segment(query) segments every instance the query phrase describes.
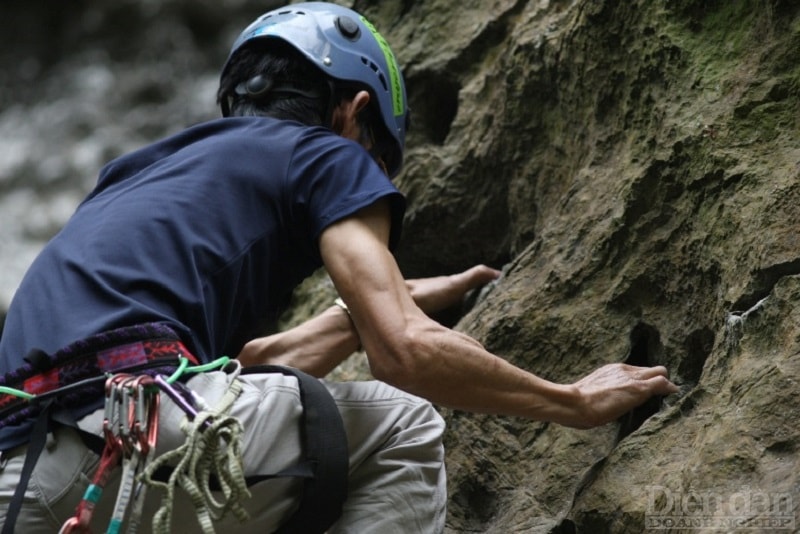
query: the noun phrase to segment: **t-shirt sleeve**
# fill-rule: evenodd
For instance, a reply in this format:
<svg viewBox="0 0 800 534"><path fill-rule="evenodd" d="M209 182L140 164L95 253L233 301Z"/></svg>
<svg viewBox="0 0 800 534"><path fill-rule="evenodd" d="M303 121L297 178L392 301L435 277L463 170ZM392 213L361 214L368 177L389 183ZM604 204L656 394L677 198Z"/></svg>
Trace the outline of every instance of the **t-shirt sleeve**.
<svg viewBox="0 0 800 534"><path fill-rule="evenodd" d="M306 230L305 234L309 240L306 244L318 255L318 239L323 230L333 223L352 214L382 198L388 198L391 211L391 222L390 249L394 249L399 241L405 206L405 198L363 148L354 142L331 134L326 131L315 130L297 145L288 175L293 198L293 220Z"/></svg>

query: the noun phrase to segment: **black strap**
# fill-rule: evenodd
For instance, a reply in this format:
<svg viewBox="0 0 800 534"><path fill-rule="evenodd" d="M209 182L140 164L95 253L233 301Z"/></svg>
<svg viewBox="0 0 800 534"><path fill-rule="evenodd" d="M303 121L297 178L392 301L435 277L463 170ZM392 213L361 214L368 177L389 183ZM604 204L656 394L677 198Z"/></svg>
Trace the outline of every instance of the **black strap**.
<svg viewBox="0 0 800 534"><path fill-rule="evenodd" d="M15 526L33 470L46 444L51 409L53 405L53 400L46 402L37 418L32 430L31 435L19 481L8 507L2 534L13 534Z"/></svg>
<svg viewBox="0 0 800 534"><path fill-rule="evenodd" d="M277 534L305 534L324 533L341 516L343 503L347 495L349 460L347 439L340 413L330 393L319 380L294 368L278 366L256 366L243 369L242 373L279 373L297 378L303 410L301 436L303 442L305 462L310 464L314 474L313 478L306 478L299 507L292 517L278 529Z"/></svg>

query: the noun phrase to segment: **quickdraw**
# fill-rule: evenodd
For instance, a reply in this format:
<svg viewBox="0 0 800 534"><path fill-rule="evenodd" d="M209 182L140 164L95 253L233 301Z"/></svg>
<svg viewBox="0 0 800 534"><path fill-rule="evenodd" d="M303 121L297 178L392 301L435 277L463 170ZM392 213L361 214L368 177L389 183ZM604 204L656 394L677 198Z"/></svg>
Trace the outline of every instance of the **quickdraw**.
<svg viewBox="0 0 800 534"><path fill-rule="evenodd" d="M133 534L138 530L146 486L138 480L138 476L153 457L156 445L158 425L159 394L153 378L147 375L122 379L120 386L122 393L122 406L128 405L128 423L120 427L123 445L123 472L117 499L107 533L114 534L120 531L126 513L130 510L128 532Z"/></svg>
<svg viewBox="0 0 800 534"><path fill-rule="evenodd" d="M159 390L153 378L147 375L134 376L125 374L116 374L106 380L105 392L106 397L103 428L105 444L98 467L90 484L76 509L75 515L64 523L59 533L66 534L90 534L90 523L97 503L102 496L104 488L118 463L123 461L123 474L112 517L106 533L113 534L118 533L130 508L128 532L135 533L139 525L146 487L137 478L155 453L158 429Z"/></svg>
<svg viewBox="0 0 800 534"><path fill-rule="evenodd" d="M105 440L105 444L98 467L91 482L78 505L74 516L66 521L58 534L89 534L91 520L96 505L102 496L105 487L112 473L122 456L123 449L121 440L119 440L114 432L114 428L119 426L117 419L118 415L115 409L117 390L114 384L116 377L122 375L115 375L106 379L105 392L106 397L103 429Z"/></svg>
<svg viewBox="0 0 800 534"><path fill-rule="evenodd" d="M162 391L185 412L190 422L199 414L191 391L177 381L183 374L202 372L229 365L230 359L223 357L204 365L188 366L189 361L182 358L179 367L170 377L118 373L107 378L105 384L105 401L103 431L105 440L100 462L91 482L78 505L74 516L67 520L60 529L59 534L91 534L90 525L95 508L103 494L104 488L117 465L122 464L121 480L107 534L118 534L127 518L127 533L135 534L140 524L147 485L152 483L149 476L142 476L146 469L153 461L157 443L160 397ZM211 426L211 419L203 419L200 423L200 429L205 430Z"/></svg>

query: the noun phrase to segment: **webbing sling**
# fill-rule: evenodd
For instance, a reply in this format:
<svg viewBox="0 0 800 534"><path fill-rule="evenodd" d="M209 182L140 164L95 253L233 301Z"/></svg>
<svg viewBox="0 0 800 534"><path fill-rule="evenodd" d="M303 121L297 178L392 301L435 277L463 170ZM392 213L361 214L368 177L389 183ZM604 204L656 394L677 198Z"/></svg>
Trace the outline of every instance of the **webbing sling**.
<svg viewBox="0 0 800 534"><path fill-rule="evenodd" d="M264 373L279 373L297 378L300 396L303 407L301 434L304 451L304 460L296 467L298 475L304 471L304 465L310 467L314 477L305 478L301 501L297 510L291 518L279 528L276 534L310 534L323 533L341 516L343 504L347 495L349 460L347 439L340 413L330 393L319 380L297 369L279 366L266 365L244 368L241 374ZM280 473L261 478L272 478L276 476L297 476L292 467Z"/></svg>

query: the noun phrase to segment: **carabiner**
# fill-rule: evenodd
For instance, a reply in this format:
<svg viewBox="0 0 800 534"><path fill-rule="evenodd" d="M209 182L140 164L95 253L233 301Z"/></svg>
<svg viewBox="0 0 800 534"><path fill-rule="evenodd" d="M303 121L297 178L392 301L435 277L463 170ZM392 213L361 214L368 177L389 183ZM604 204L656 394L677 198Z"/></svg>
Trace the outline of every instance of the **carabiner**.
<svg viewBox="0 0 800 534"><path fill-rule="evenodd" d="M105 387L106 401L103 426L103 431L105 438L105 445L101 455L99 464L92 479L76 509L75 514L64 523L59 532L66 534L90 534L89 527L94 510L103 493L104 488L113 471L122 457L123 445L120 438L116 435L115 430L119 419L117 383L125 378L118 375L107 378Z"/></svg>
<svg viewBox="0 0 800 534"><path fill-rule="evenodd" d="M134 444L142 454L147 455L150 450L155 447L157 438L160 398L158 390L148 392L147 387L155 388L156 384L152 377L145 375L140 375L132 384L136 407L136 415L132 425L132 431L135 435Z"/></svg>
<svg viewBox="0 0 800 534"><path fill-rule="evenodd" d="M73 516L66 521L62 526L58 532L58 534L69 534L80 533L82 534L88 532L88 530L85 526L81 525L79 520L77 517Z"/></svg>
<svg viewBox="0 0 800 534"><path fill-rule="evenodd" d="M182 393L177 390L177 388L182 386L170 384L165 377L161 375L157 375L155 378L155 382L162 391L166 393L171 400L186 414L190 421L192 421L198 416L198 411L192 403L184 397ZM210 420L204 420L201 427L203 429L208 428L211 424Z"/></svg>

